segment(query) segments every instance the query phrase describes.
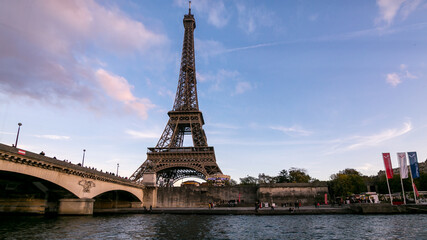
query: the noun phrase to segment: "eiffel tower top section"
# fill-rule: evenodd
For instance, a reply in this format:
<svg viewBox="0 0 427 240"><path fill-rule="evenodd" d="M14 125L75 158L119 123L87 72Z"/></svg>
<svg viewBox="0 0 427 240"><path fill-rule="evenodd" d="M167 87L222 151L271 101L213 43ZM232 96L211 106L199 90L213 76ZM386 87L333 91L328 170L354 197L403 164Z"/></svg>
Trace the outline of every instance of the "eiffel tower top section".
<svg viewBox="0 0 427 240"><path fill-rule="evenodd" d="M194 16L191 13L191 5L190 5L188 14L184 16L183 22L185 30L183 43L181 63L178 86L174 103L173 110L171 111L198 111L199 109L198 105L196 73L195 64L194 40L194 36L193 34L196 27Z"/></svg>

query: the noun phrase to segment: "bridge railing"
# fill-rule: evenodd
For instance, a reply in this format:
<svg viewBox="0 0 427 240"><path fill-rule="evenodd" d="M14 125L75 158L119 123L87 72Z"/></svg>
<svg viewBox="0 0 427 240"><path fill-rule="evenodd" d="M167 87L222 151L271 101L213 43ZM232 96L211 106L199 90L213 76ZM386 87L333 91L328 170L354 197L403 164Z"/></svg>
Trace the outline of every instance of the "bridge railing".
<svg viewBox="0 0 427 240"><path fill-rule="evenodd" d="M81 172L92 178L95 177L103 177L101 178L110 182L115 182L128 185L142 185L139 183L137 183L128 179L110 174L106 172L99 171L88 167L81 166L72 163L67 160L60 160L55 157L50 157L39 154L22 149L13 147L6 145L0 143L0 153L7 154L22 155L22 158L26 158L37 161L43 163L53 165L65 169L69 169Z"/></svg>

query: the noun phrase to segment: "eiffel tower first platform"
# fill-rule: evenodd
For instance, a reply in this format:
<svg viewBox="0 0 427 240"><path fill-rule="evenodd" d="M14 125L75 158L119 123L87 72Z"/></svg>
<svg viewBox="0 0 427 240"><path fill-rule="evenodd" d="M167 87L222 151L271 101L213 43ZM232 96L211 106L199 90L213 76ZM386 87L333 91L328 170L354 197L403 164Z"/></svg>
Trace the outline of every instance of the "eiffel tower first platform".
<svg viewBox="0 0 427 240"><path fill-rule="evenodd" d="M220 176L227 178L221 171L216 162L214 147L208 145L206 136L203 129L204 121L202 113L199 109L197 94L197 87L195 63L194 40L193 32L196 27L195 20L190 7L188 15L184 15L183 23L185 31L183 43L181 63L178 86L174 103L172 110L168 112L169 120L155 148L148 148L147 157L146 161L130 176L130 180L142 182L148 186L171 186L177 181L185 178L192 177L200 178L205 180L214 178ZM192 135L193 147L184 147L184 135Z"/></svg>

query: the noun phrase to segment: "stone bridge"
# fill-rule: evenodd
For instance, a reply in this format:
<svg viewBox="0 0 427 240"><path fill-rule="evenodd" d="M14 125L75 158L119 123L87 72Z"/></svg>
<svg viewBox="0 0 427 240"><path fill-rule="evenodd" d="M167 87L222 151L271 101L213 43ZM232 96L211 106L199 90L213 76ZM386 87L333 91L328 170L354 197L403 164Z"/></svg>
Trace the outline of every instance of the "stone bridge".
<svg viewBox="0 0 427 240"><path fill-rule="evenodd" d="M94 209L128 207L141 207L143 202L144 186L127 179L93 169L76 165L64 160L60 160L2 144L0 144L0 212L32 212L36 213L55 212L62 214L92 214Z"/></svg>

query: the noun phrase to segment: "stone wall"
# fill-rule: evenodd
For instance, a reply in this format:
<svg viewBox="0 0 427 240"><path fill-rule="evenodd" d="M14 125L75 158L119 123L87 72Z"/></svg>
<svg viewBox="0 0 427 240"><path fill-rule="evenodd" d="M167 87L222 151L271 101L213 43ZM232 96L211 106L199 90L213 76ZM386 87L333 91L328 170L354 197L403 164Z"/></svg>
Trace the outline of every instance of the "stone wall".
<svg viewBox="0 0 427 240"><path fill-rule="evenodd" d="M6 199L0 199L0 213L17 213L38 214L44 214L47 203L48 202L44 199L33 199L17 198L13 199L10 198Z"/></svg>
<svg viewBox="0 0 427 240"><path fill-rule="evenodd" d="M262 202L266 202L270 203L274 202L277 206L281 206L282 204L300 202L304 205L311 205L315 203L315 202L324 203L324 197L328 192L328 188L326 183L321 182L317 183L286 183L266 185L262 185L259 187L257 195L259 200Z"/></svg>
<svg viewBox="0 0 427 240"><path fill-rule="evenodd" d="M282 184L276 184L256 186L227 186L225 187L189 186L166 188L157 188L157 194L153 193L151 197L144 195L144 203L154 195L157 195L157 202L152 206L161 207L207 207L210 202L220 205L227 205L229 201L238 202L240 197L240 202L239 206L252 206L256 201L267 202L274 202L278 206L285 203L292 203L299 201L305 205L317 202L324 202L324 194L328 192L328 188L326 183L286 183Z"/></svg>
<svg viewBox="0 0 427 240"><path fill-rule="evenodd" d="M157 207L207 207L210 202L214 203L217 205L224 204L226 205L230 200L233 201L238 202L240 194L240 202L243 204L253 204L256 200L257 186L228 186L224 187L190 186L182 186L184 187L160 188L157 189Z"/></svg>

